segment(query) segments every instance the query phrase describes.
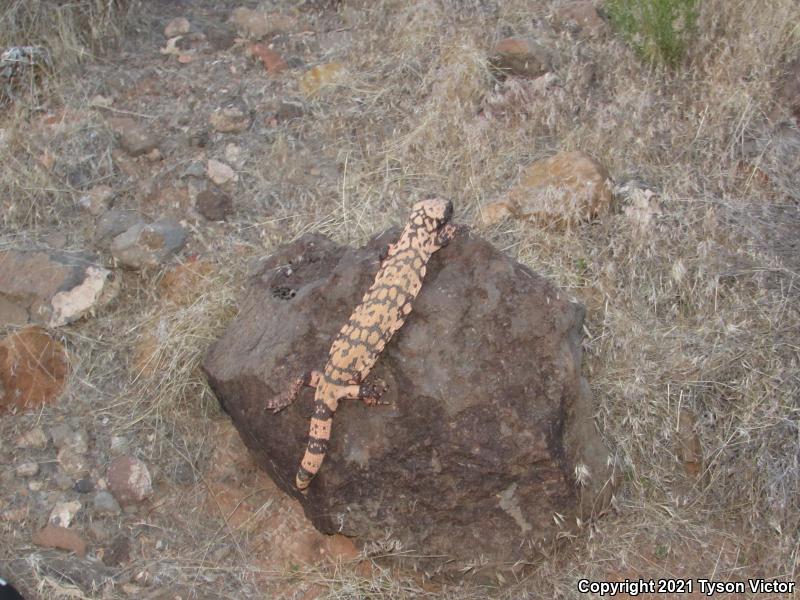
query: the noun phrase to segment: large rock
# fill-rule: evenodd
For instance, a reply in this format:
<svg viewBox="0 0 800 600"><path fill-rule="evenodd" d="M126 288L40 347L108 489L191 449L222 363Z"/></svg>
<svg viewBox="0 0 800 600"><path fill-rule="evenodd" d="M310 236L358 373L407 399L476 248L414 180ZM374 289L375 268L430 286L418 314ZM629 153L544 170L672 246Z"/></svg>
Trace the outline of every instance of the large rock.
<svg viewBox="0 0 800 600"><path fill-rule="evenodd" d="M115 296L117 287L114 283L111 272L97 265L93 256L70 254L58 252L6 250L0 252L0 325L21 325L34 322L56 328L79 319L97 306L102 306Z"/></svg>
<svg viewBox="0 0 800 600"><path fill-rule="evenodd" d="M325 533L342 533L364 541L384 539L387 532L411 553L432 557L423 561L437 563L453 558L449 569L483 557L504 565L533 555L536 543L573 529L603 504L609 491L606 454L593 425L590 391L580 372L583 310L549 282L496 250L485 241L465 235L434 255L409 320L388 345L367 381L382 379L390 387L383 398L391 404L371 408L358 401L342 401L336 414L328 456L305 497L292 484L306 443L313 391L305 388L296 402L278 414L265 410L265 400L283 392L303 370L323 367L333 338L373 280L383 246L396 238L397 229L372 240L364 249L343 248L321 236L307 235L267 259L252 280L238 316L208 354L203 365L212 386L256 460L282 489L298 498L315 526Z"/></svg>

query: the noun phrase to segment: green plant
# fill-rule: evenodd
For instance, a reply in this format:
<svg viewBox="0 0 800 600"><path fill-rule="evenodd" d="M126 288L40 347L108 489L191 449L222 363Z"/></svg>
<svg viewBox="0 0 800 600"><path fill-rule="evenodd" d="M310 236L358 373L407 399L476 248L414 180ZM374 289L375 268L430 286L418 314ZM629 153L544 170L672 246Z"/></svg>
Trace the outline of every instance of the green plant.
<svg viewBox="0 0 800 600"><path fill-rule="evenodd" d="M697 0L607 0L606 8L612 23L615 27L645 60L651 63L663 63L673 68L683 60L690 37L694 30L697 15L696 8Z"/></svg>

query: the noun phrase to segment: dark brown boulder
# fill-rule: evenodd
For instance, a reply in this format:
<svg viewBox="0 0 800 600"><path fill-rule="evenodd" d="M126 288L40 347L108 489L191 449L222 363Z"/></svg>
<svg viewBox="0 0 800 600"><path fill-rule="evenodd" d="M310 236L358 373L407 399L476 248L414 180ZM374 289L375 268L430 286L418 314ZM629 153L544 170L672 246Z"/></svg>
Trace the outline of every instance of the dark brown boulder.
<svg viewBox="0 0 800 600"><path fill-rule="evenodd" d="M399 234L393 229L358 249L339 246L324 237L308 234L265 260L252 278L238 316L210 350L203 365L212 386L257 461L282 489L299 498L313 524L323 532L344 534L365 541L399 539L404 550L428 557L425 564L446 562L449 570L484 557L494 564L509 564L535 555L536 543L576 527L576 518L584 521L609 499L607 455L594 428L589 388L580 373L583 309L552 284L469 233L461 236L433 256L422 288L408 321L390 342L367 380L381 379L390 386L384 397L391 405L368 407L357 401L342 401L335 416L328 456L305 497L292 484L305 445L314 391L306 387L295 403L276 415L264 409L265 400L284 391L305 369L322 369L332 340L375 277L381 249Z"/></svg>

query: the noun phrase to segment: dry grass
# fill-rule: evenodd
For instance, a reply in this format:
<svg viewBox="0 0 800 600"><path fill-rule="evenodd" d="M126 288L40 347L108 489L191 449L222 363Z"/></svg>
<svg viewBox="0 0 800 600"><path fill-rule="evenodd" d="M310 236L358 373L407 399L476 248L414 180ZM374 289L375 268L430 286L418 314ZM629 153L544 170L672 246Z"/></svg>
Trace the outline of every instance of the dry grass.
<svg viewBox="0 0 800 600"><path fill-rule="evenodd" d="M236 201L264 207L257 220L233 223L228 235L255 255L267 254L278 244L313 229L354 244L401 219L415 199L434 193L453 199L459 221L476 224L482 205L512 185L524 165L560 150L584 149L606 164L617 179L635 176L658 190L662 214L643 230L621 213L607 216L600 223L559 231L541 230L510 221L481 232L502 249L552 279L587 306L585 370L593 389L597 424L625 478L615 500L616 513L598 522L583 538L540 559L521 579L488 591L468 583L428 593L432 597L577 598L576 580L659 576L772 577L797 580L800 549L800 414L798 277L741 224L756 206L789 203L782 190L797 189L796 173L777 171L765 185L751 176L745 141L772 136L773 87L782 65L800 52L800 8L794 0L775 0L768 4L707 0L700 4L696 39L689 49L689 67L669 74L647 66L621 41L610 37L580 42L546 27L551 2L532 8L529 1L380 0L348 3L352 40L325 57L346 64L348 76L307 103L307 115L271 132L270 145L255 145ZM127 296L104 327L113 332L125 322L126 338L155 333L157 342L147 371L130 369L115 411L119 428L152 427L157 436L211 397L197 369L207 345L220 333L241 290L242 272L219 272L189 304L170 307L152 294L156 280L130 283ZM4 216L4 240L45 229L72 210L72 196L33 166L44 148L12 128L17 155L0 149L0 195L17 199L22 216ZM477 115L497 90L484 61L492 44L507 33L536 35L561 55L556 80L545 87L520 83L496 119ZM417 598L427 593L409 576L382 573L369 580L344 567L296 572L329 598ZM705 461L701 479L688 480L675 452L678 417L683 407L695 413ZM220 264L244 264L227 242L212 246ZM252 584L252 572L230 564L230 579ZM288 76L286 96L299 96L296 83ZM131 341L112 345L131 356Z"/></svg>
<svg viewBox="0 0 800 600"><path fill-rule="evenodd" d="M128 0L77 0L66 2L55 0L11 0L0 7L0 47L17 46L42 46L49 50L55 66L63 67L90 56L112 36L118 36L133 4Z"/></svg>

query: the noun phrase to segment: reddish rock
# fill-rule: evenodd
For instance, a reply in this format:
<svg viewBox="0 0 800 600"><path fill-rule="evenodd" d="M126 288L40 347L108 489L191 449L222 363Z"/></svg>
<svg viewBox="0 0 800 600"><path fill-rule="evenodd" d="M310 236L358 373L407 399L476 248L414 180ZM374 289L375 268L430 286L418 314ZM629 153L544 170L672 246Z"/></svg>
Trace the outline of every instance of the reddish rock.
<svg viewBox="0 0 800 600"><path fill-rule="evenodd" d="M576 0L561 5L554 8L553 13L553 20L558 27L572 31L582 37L591 37L604 34L608 29L608 25L598 12L594 5L589 0Z"/></svg>
<svg viewBox="0 0 800 600"><path fill-rule="evenodd" d="M381 251L399 233L394 229L359 249L340 247L322 236L307 235L268 258L252 278L238 315L221 339L212 346L203 364L211 385L256 460L279 487L299 500L307 516L320 531L371 541L384 540L387 532L415 555L433 557L418 562L440 564L453 559L445 568L454 569L480 559L502 562L532 559L537 543L577 529L577 518L584 522L609 498L607 453L595 431L589 387L581 376L581 339L583 309L552 284L472 235L463 235L432 257L425 282L407 322L385 349L367 381L383 380L388 386L384 406L368 407L357 401L342 401L336 413L328 456L305 496L292 485L307 439L313 391L304 388L296 402L276 415L264 409L265 400L283 392L301 372L324 365L332 340L375 277Z"/></svg>
<svg viewBox="0 0 800 600"><path fill-rule="evenodd" d="M492 224L507 214L516 218L557 225L570 225L592 219L611 210L615 204L611 178L605 167L590 155L578 151L559 153L551 157L534 162L524 170L518 183L497 200L482 208L482 216L485 224Z"/></svg>
<svg viewBox="0 0 800 600"><path fill-rule="evenodd" d="M37 545L47 547L68 550L73 552L82 558L86 556L87 543L82 537L73 530L49 524L45 528L35 533L32 538L32 542Z"/></svg>
<svg viewBox="0 0 800 600"><path fill-rule="evenodd" d="M267 12L261 9L251 9L244 7L237 7L232 13L230 20L241 34L250 39L259 40L272 33L292 30L296 25L296 19L292 16L274 12Z"/></svg>
<svg viewBox="0 0 800 600"><path fill-rule="evenodd" d="M268 73L273 74L277 74L285 70L288 66L280 54L270 49L263 44L255 43L250 46L250 51L251 55L259 59L262 63Z"/></svg>
<svg viewBox="0 0 800 600"><path fill-rule="evenodd" d="M207 175L211 181L218 185L222 185L230 181L238 181L238 176L232 167L220 161L213 159L209 159L207 165Z"/></svg>
<svg viewBox="0 0 800 600"><path fill-rule="evenodd" d="M159 137L150 132L131 118L117 118L110 121L111 127L114 132L118 136L120 145L130 156L135 157L147 154L152 150L156 148L160 142Z"/></svg>
<svg viewBox="0 0 800 600"><path fill-rule="evenodd" d="M550 53L542 46L529 38L505 38L496 44L491 53L489 61L490 67L502 76L511 75L530 78L539 77L551 69L551 60Z"/></svg>
<svg viewBox="0 0 800 600"><path fill-rule="evenodd" d="M195 204L198 212L207 219L213 221L220 221L226 219L233 211L233 202L230 196L219 190L208 189L201 192L197 195Z"/></svg>
<svg viewBox="0 0 800 600"><path fill-rule="evenodd" d="M37 323L51 327L58 327L79 319L96 307L104 305L114 297L116 289L111 272L95 264L95 257L87 254L70 254L62 252L51 252L7 250L0 252L0 325L23 325L29 323Z"/></svg>
<svg viewBox="0 0 800 600"><path fill-rule="evenodd" d="M51 337L44 329L34 326L28 326L10 335L0 342L0 411L14 408L18 410L33 410L45 403L53 402L63 390L70 371L68 355L62 344Z"/></svg>
<svg viewBox="0 0 800 600"><path fill-rule="evenodd" d="M111 462L107 474L108 485L116 500L124 506L139 503L151 495L153 491L150 474L144 462L132 456L125 455L116 458Z"/></svg>

